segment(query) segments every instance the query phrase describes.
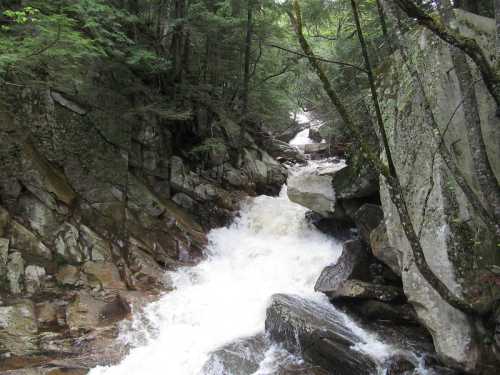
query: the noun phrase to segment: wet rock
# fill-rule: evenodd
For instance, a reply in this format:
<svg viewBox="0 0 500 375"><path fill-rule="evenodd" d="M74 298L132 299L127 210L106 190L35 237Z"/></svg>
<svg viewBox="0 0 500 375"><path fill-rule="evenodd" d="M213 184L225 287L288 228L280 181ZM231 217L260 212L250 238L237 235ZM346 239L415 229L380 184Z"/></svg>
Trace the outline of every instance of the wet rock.
<svg viewBox="0 0 500 375"><path fill-rule="evenodd" d="M94 298L86 292L80 292L75 297L73 301L68 306L66 312L66 321L68 326L71 331L86 330L92 330L102 325L107 325L123 319L129 315L130 309L126 301L118 296L110 302Z"/></svg>
<svg viewBox="0 0 500 375"><path fill-rule="evenodd" d="M289 176L287 183L288 188L287 192L289 199L293 202L301 205L325 217L333 215L335 208L335 204L336 200L334 191L331 184L332 180L330 176L310 175Z"/></svg>
<svg viewBox="0 0 500 375"><path fill-rule="evenodd" d="M68 211L64 206L71 206L77 195L67 181L64 175L50 164L38 151L32 144L26 143L23 149L23 156L22 163L24 171L20 176L24 186L42 202L48 207L64 214Z"/></svg>
<svg viewBox="0 0 500 375"><path fill-rule="evenodd" d="M64 223L57 231L57 236L55 240L55 247L56 251L65 261L69 262L73 262L80 263L88 259L88 257L85 253L79 241L79 232L76 227L69 223Z"/></svg>
<svg viewBox="0 0 500 375"><path fill-rule="evenodd" d="M265 144L267 145L266 149L269 150L270 155L274 157L277 160L281 162L297 162L301 163L305 162L305 158L299 150L295 147L291 146L287 143L275 139L272 141Z"/></svg>
<svg viewBox="0 0 500 375"><path fill-rule="evenodd" d="M121 295L117 295L114 299L107 303L100 311L100 318L101 324L105 325L109 325L115 322L120 321L130 316L131 312L131 308L128 302Z"/></svg>
<svg viewBox="0 0 500 375"><path fill-rule="evenodd" d="M46 275L46 272L44 268L39 266L33 265L28 265L25 270L24 275L26 290L30 293L34 293L38 291L43 285L44 280Z"/></svg>
<svg viewBox="0 0 500 375"><path fill-rule="evenodd" d="M409 361L407 357L400 355L401 356L396 356L390 359L389 363L386 366L386 370L385 375L400 375L409 374L407 375L413 374L413 370L416 368L415 364Z"/></svg>
<svg viewBox="0 0 500 375"><path fill-rule="evenodd" d="M7 210L5 210L1 205L0 207L0 237L5 237L6 235L7 226L10 221L10 216Z"/></svg>
<svg viewBox="0 0 500 375"><path fill-rule="evenodd" d="M227 163L224 166L222 178L224 182L234 187L240 188L244 188L248 186L249 182L248 176L239 169L234 168L231 164Z"/></svg>
<svg viewBox="0 0 500 375"><path fill-rule="evenodd" d="M377 205L368 203L363 205L355 212L354 216L354 220L361 236L366 243L370 243L370 234L381 222L383 220L384 214L381 207Z"/></svg>
<svg viewBox="0 0 500 375"><path fill-rule="evenodd" d="M138 209L142 209L150 215L154 217L159 217L164 211L165 213L166 208L159 198L140 180L135 176L129 172L129 178L127 188L128 199L128 204L134 205Z"/></svg>
<svg viewBox="0 0 500 375"><path fill-rule="evenodd" d="M372 321L376 320L393 322L396 324L418 324L417 316L413 307L409 304L403 304L387 303L376 300L357 300L351 300L335 301L336 306L340 304L347 307L349 311L353 311L356 315L361 316L363 320Z"/></svg>
<svg viewBox="0 0 500 375"><path fill-rule="evenodd" d="M6 274L6 270L8 259L8 254L10 242L10 240L6 238L0 238L0 275L5 275Z"/></svg>
<svg viewBox="0 0 500 375"><path fill-rule="evenodd" d="M288 173L286 169L280 165L270 164L272 165L268 165L268 170L267 183L261 186L257 186L257 194L265 194L275 196L279 194L283 185L287 180Z"/></svg>
<svg viewBox="0 0 500 375"><path fill-rule="evenodd" d="M60 284L65 285L75 286L79 284L80 280L80 269L72 265L63 265L58 271L56 275L56 279Z"/></svg>
<svg viewBox="0 0 500 375"><path fill-rule="evenodd" d="M12 294L19 294L23 292L24 286L24 271L25 263L23 258L20 252L14 252L9 254L9 258L7 266L7 279L9 283L9 288Z"/></svg>
<svg viewBox="0 0 500 375"><path fill-rule="evenodd" d="M286 368L278 370L275 375L328 375L332 374L318 366L310 365L306 363L301 363L303 364L297 365L298 364L287 366Z"/></svg>
<svg viewBox="0 0 500 375"><path fill-rule="evenodd" d="M30 227L35 233L43 238L47 238L51 237L53 232L57 229L59 222L56 212L48 207L35 197L29 193L25 193L18 199L17 208L17 214L25 218Z"/></svg>
<svg viewBox="0 0 500 375"><path fill-rule="evenodd" d="M11 247L15 248L22 253L26 260L30 261L31 260L45 262L52 259L52 255L50 249L43 243L39 240L37 236L25 227L16 221L11 221L11 231L12 235L11 240Z"/></svg>
<svg viewBox="0 0 500 375"><path fill-rule="evenodd" d="M378 174L367 166L357 167L353 165L347 165L346 167L336 172L333 178L333 188L338 200L342 199L365 198L370 197L378 193L379 189L378 178Z"/></svg>
<svg viewBox="0 0 500 375"><path fill-rule="evenodd" d="M196 201L194 200L186 194L184 193L176 193L172 198L173 201L181 207L191 211L195 207L196 203Z"/></svg>
<svg viewBox="0 0 500 375"><path fill-rule="evenodd" d="M404 301L404 294L402 289L394 286L370 283L357 280L351 279L343 282L336 288L325 292L331 299L343 298L362 299L371 299L385 302Z"/></svg>
<svg viewBox="0 0 500 375"><path fill-rule="evenodd" d="M35 312L35 307L32 301L24 300L9 306L0 306L0 352L8 352L19 356L31 354L38 350L37 341L37 337L38 329Z"/></svg>
<svg viewBox="0 0 500 375"><path fill-rule="evenodd" d="M90 284L94 287L105 289L119 289L123 290L126 289L126 285L122 280L118 269L114 263L108 262L86 262L83 266L82 271L87 275Z"/></svg>
<svg viewBox="0 0 500 375"><path fill-rule="evenodd" d="M389 267L397 275L401 276L400 258L402 257L402 254L396 249L391 246L388 239L385 223L381 222L376 228L371 231L369 241L372 252L374 256Z"/></svg>
<svg viewBox="0 0 500 375"><path fill-rule="evenodd" d="M323 137L320 132L319 129L311 128L309 130L309 138L318 143L320 143L323 139Z"/></svg>
<svg viewBox="0 0 500 375"><path fill-rule="evenodd" d="M362 242L359 240L350 240L345 242L344 241L342 254L334 265L328 266L323 270L315 285L315 290L324 293L334 292L341 287L343 283L349 279L366 277L369 272L370 259L366 249Z"/></svg>
<svg viewBox="0 0 500 375"><path fill-rule="evenodd" d="M188 169L184 164L183 159L177 156L173 156L170 161L170 168L171 166L170 175L170 183L173 189L177 191L186 193L190 196L194 196L193 195L195 188L199 183L199 177Z"/></svg>
<svg viewBox="0 0 500 375"><path fill-rule="evenodd" d="M268 173L268 167L266 163L260 159L257 150L245 149L243 157L243 168L252 181L256 183L256 185L260 184L263 185L267 183Z"/></svg>
<svg viewBox="0 0 500 375"><path fill-rule="evenodd" d="M36 305L36 313L38 324L42 326L45 325L49 325L56 324L58 320L58 307L56 301L52 301L48 302L42 302Z"/></svg>
<svg viewBox="0 0 500 375"><path fill-rule="evenodd" d="M361 338L356 335L346 326L343 318L330 306L305 300L301 298L282 294L277 294L272 297L271 305L267 308L266 319L266 330L274 340L280 342L289 350L295 352L300 351L305 358L315 364L321 365L325 369L339 375L367 375L376 373L377 365L372 358L351 348L355 345L363 342Z"/></svg>
<svg viewBox="0 0 500 375"><path fill-rule="evenodd" d="M311 154L324 153L328 151L329 149L329 145L325 143L311 143L313 144L308 144L304 145L304 153L307 154Z"/></svg>
<svg viewBox="0 0 500 375"><path fill-rule="evenodd" d="M83 245L83 252L88 255L91 260L96 261L107 261L112 260L112 256L111 247L108 241L104 239L86 225L81 225L80 228L81 241Z"/></svg>
<svg viewBox="0 0 500 375"><path fill-rule="evenodd" d="M258 370L260 362L264 359L264 354L266 347L266 341L263 335L256 336L239 340L233 343L226 345L210 354L210 357L203 367L202 373L215 374L248 375L255 373Z"/></svg>
<svg viewBox="0 0 500 375"><path fill-rule="evenodd" d="M326 218L319 214L309 210L306 214L306 219L309 223L313 225L322 232L334 237L339 240L344 241L350 239L352 239L354 235L353 230L353 225L354 225L351 221L341 220L334 218Z"/></svg>
<svg viewBox="0 0 500 375"><path fill-rule="evenodd" d="M161 268L151 255L142 250L137 246L133 246L130 250L128 261L129 267L135 280L136 286L145 290L157 288L162 288L160 289L168 288L168 289L172 288L172 283L166 274L164 269Z"/></svg>

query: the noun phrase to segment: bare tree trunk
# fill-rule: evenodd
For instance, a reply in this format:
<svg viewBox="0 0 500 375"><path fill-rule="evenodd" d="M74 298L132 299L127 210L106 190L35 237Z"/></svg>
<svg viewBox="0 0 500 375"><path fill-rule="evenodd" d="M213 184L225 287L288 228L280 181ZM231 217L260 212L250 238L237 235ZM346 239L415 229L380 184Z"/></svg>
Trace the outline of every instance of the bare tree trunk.
<svg viewBox="0 0 500 375"><path fill-rule="evenodd" d="M245 44L244 67L243 92L242 95L242 118L240 130L240 149L243 147L245 136L246 129L248 121L247 114L248 116L248 99L249 93L250 75L251 53L252 42L253 24L253 0L247 0L247 14L246 33Z"/></svg>
<svg viewBox="0 0 500 375"><path fill-rule="evenodd" d="M366 156L368 162L384 177L389 189L391 199L397 208L403 229L411 247L416 265L422 275L448 304L470 315L478 314L471 305L456 297L449 289L432 271L426 261L424 253L410 218L392 159L391 152L388 146L387 137L384 137L385 131L381 116L377 115L377 122L381 130L382 142L388 160L389 166L383 165L378 156L372 154L367 146L367 140L363 138L360 132L345 107L336 94L321 65L316 58L303 34L301 12L298 0L294 0L293 5L294 12L289 14L300 44L310 63L322 83L326 93L346 124L355 135L359 137L362 151ZM367 71L371 71L371 67L366 49L366 44L360 26L355 0L351 0L358 34L363 50ZM374 105L379 106L374 85L373 74L369 74Z"/></svg>
<svg viewBox="0 0 500 375"><path fill-rule="evenodd" d="M176 82L181 79L182 67L183 50L184 28L184 20L186 9L186 0L175 0L174 9L174 19L177 23L174 28L171 47L171 54L173 62L173 81Z"/></svg>
<svg viewBox="0 0 500 375"><path fill-rule="evenodd" d="M496 31L496 69L498 73L500 70L500 0L495 0L495 11Z"/></svg>
<svg viewBox="0 0 500 375"><path fill-rule="evenodd" d="M383 35L386 40L388 40L388 31L385 16L383 8L381 3L380 0L376 0L377 7L380 23Z"/></svg>

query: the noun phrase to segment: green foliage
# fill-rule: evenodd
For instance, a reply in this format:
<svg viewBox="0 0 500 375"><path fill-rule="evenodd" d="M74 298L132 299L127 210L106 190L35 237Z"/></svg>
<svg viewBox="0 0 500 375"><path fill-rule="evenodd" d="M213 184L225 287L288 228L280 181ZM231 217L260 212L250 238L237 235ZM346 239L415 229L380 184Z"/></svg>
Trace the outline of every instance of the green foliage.
<svg viewBox="0 0 500 375"><path fill-rule="evenodd" d="M222 107L236 119L241 109L244 54L248 2L244 0L140 0L124 2L117 0L34 0L28 1L8 0L0 11L3 15L0 19L0 80L24 83L41 82L50 85L63 83L70 87L87 80L90 73L110 66L116 71L127 69L148 85L166 96L169 107L176 108L176 104L169 101L174 91L176 98L189 96L193 101L206 96L215 107ZM328 109L320 84L304 58L271 46L276 45L292 51L300 51L286 11L289 3L270 0L253 1L253 28L248 118L257 123L264 123L269 128L284 129L290 125L289 114L303 108ZM362 60L354 30L348 1L314 0L303 0L304 20L307 36L316 53L326 59L339 60L362 66ZM381 34L374 0L360 2L366 37L375 60L380 56ZM363 95L364 79L358 71L327 63L326 70L345 92ZM157 116L167 118L164 110L158 110Z"/></svg>
<svg viewBox="0 0 500 375"><path fill-rule="evenodd" d="M155 51L137 43L128 35L128 31L141 21L126 10L115 7L110 1L98 0L62 1L58 0L33 0L31 6L3 10L5 21L0 20L0 51L0 77L16 78L24 81L34 79L50 82L64 80L81 79L86 73L89 67L101 61L111 60L125 64L132 68L150 74L165 72L169 65L167 59L158 55Z"/></svg>

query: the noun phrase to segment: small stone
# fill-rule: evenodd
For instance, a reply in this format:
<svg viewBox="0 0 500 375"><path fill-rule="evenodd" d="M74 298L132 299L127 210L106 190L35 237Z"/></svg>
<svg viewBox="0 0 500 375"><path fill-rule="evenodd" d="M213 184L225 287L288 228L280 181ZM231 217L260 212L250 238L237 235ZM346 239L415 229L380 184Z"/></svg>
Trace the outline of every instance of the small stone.
<svg viewBox="0 0 500 375"><path fill-rule="evenodd" d="M9 248L10 240L6 238L0 238L0 275L4 275L6 271L6 268L8 260L8 252Z"/></svg>
<svg viewBox="0 0 500 375"><path fill-rule="evenodd" d="M89 277L89 281L91 284L95 282L98 285L94 285L104 289L118 289L125 290L126 286L122 280L119 272L117 268L114 263L108 262L86 262L83 267L83 272Z"/></svg>
<svg viewBox="0 0 500 375"><path fill-rule="evenodd" d="M57 237L55 241L55 246L57 253L63 257L67 262L76 262L80 263L88 259L81 246L79 242L79 233L76 227L69 223L65 223L59 228Z"/></svg>
<svg viewBox="0 0 500 375"><path fill-rule="evenodd" d="M62 267L61 267L57 273L56 278L58 282L64 285L77 285L80 279L80 271L77 267L70 265L66 265Z"/></svg>
<svg viewBox="0 0 500 375"><path fill-rule="evenodd" d="M122 298L118 296L110 302L103 301L95 298L86 292L80 292L68 306L66 312L66 321L71 331L81 330L79 329L91 330L103 325L107 325L125 318L130 314L130 308L128 303Z"/></svg>
<svg viewBox="0 0 500 375"><path fill-rule="evenodd" d="M331 299L342 298L372 299L384 302L390 302L404 299L404 294L401 288L387 285L376 284L355 280L346 280L339 287L334 290L326 292L326 293Z"/></svg>
<svg viewBox="0 0 500 375"><path fill-rule="evenodd" d="M34 265L28 265L25 270L25 282L26 288L29 293L34 293L40 289L43 283L46 273L45 269L42 267Z"/></svg>
<svg viewBox="0 0 500 375"><path fill-rule="evenodd" d="M39 324L49 324L56 323L57 321L57 307L55 303L53 302L44 302L37 305L36 313Z"/></svg>
<svg viewBox="0 0 500 375"><path fill-rule="evenodd" d="M90 255L92 260L97 261L107 261L112 259L111 246L110 248L109 242L105 240L96 233L91 229L85 225L81 225L80 230L82 241L85 245L85 253Z"/></svg>
<svg viewBox="0 0 500 375"><path fill-rule="evenodd" d="M13 305L7 306L0 306L0 352L10 352L15 355L28 355L37 351L37 335L38 329L35 312L35 307L32 301L24 300Z"/></svg>
<svg viewBox="0 0 500 375"><path fill-rule="evenodd" d="M40 241L35 234L22 225L12 220L11 225L12 236L11 241L11 246L17 249L21 252L28 257L34 257L39 258L42 260L52 260L52 254L45 244Z"/></svg>
<svg viewBox="0 0 500 375"><path fill-rule="evenodd" d="M20 252L14 252L9 255L9 261L7 267L7 278L9 282L10 291L14 294L19 294L22 292L23 288L24 264L24 260Z"/></svg>

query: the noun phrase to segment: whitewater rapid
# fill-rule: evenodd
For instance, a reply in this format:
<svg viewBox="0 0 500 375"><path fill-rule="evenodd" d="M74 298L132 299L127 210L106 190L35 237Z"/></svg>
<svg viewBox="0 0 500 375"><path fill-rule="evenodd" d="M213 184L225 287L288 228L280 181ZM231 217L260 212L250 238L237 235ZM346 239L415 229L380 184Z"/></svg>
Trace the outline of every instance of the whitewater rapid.
<svg viewBox="0 0 500 375"><path fill-rule="evenodd" d="M185 268L169 274L177 288L146 308L144 312L137 315L128 327L123 329L121 336L124 341L135 347L121 363L113 367L100 367L91 371L90 375L138 375L147 374L198 375L212 351L236 339L251 336L264 331L265 311L271 296L276 293L290 293L313 299L324 298L313 291L314 284L323 267L335 261L340 256L341 246L337 241L321 233L307 224L304 217L306 209L289 201L284 187L279 197L260 196L249 201L242 209L239 217L230 227L211 230L209 234L208 258L195 267Z"/></svg>

